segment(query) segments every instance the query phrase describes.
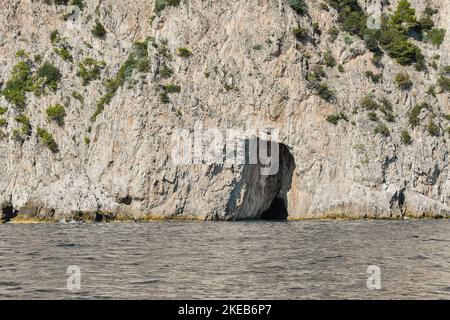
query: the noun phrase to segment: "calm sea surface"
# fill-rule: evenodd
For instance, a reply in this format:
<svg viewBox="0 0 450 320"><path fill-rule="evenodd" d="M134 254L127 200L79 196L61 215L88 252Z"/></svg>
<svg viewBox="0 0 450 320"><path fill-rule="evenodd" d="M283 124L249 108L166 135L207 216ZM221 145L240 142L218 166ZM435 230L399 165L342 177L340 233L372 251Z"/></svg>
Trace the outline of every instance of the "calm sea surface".
<svg viewBox="0 0 450 320"><path fill-rule="evenodd" d="M0 299L110 299L199 299L203 298L222 299L333 299L338 298L377 299L386 298L403 299L410 298L417 299L426 298L450 299L450 220L434 221L278 222L169 222L101 224L72 224L0 225ZM72 265L79 266L81 271L81 290L74 292L67 290L67 268ZM366 283L369 276L366 269L370 264L381 267L381 290L369 290Z"/></svg>

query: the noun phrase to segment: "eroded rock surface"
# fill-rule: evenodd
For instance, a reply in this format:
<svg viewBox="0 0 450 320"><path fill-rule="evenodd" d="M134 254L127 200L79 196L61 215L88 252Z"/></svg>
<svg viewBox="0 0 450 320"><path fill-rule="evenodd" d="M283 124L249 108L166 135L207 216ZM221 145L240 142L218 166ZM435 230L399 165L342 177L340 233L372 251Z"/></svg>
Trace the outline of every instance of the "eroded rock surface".
<svg viewBox="0 0 450 320"><path fill-rule="evenodd" d="M439 78L439 70L418 71L412 66L402 66L385 54L380 68L372 63L373 55L360 38L341 31L335 42L329 41L328 29L338 27L336 10L323 10L319 1L307 0L308 14L300 15L290 8L287 0L183 1L177 7L168 7L156 14L153 1L89 0L75 21L62 19L68 7L45 4L41 1L19 0L0 0L0 82L4 88L17 62L26 60L35 71L45 60L57 67L63 75L56 91L47 89L39 96L31 92L26 92L26 106L22 111L0 96L0 107L5 107L7 124L0 128L0 203L4 217L16 210L22 218L93 220L164 218L200 219L259 219L276 199L281 199L291 219L335 217L357 218L450 217L449 135L444 131L450 124L443 116L450 113L449 94L444 92L431 96L426 92ZM259 175L259 166L199 165L175 165L171 159L173 131L177 128L193 129L196 121L201 121L204 127L230 128L263 127L279 129L282 167L279 175L267 177ZM104 81L115 77L133 50L133 43L151 38L147 50L150 67L130 70L123 85L118 87L109 104L93 119L99 101L108 91ZM360 102L369 93L388 99L394 107L395 122L386 123L390 132L389 137L374 133L377 123L369 119L366 111L361 109ZM329 87L336 93L336 98L328 103L308 87L307 76L315 66L324 64L324 52L329 52L344 69L324 66ZM450 65L450 42L448 32L440 49L429 43L416 41L429 63L434 59L439 66ZM99 78L84 86L78 74L80 64L87 56L107 63ZM434 0L429 3L439 10L433 19L437 26L450 30L450 2ZM56 29L68 45L73 62L65 60L53 50L60 45L51 42L50 33ZM45 109L54 104L64 104L66 113L63 126L48 120ZM412 130L408 123L408 115L414 106L425 102L431 105L432 111L425 109L420 113L421 124ZM27 114L32 132L21 140L14 138L14 130L21 130L21 124L16 121L18 114ZM48 150L38 135L37 128L46 128L58 146L58 153ZM414 85L409 91L399 90L394 77L400 72L408 72ZM178 84L182 90L167 95L170 101L163 104L161 85ZM104 39L95 38L91 31L98 19L107 31ZM299 26L307 28L309 35L308 41L299 41L292 32ZM344 112L348 119L333 125L326 117ZM430 135L426 127L431 116L439 130L438 136ZM367 71L383 74L382 81L375 83L365 75ZM407 128L412 138L412 145L402 144L402 133ZM424 1L410 1L419 15L425 8ZM193 55L184 59L176 53L179 48L188 48ZM383 7L384 12L392 12L399 1L391 1L391 5ZM366 11L373 1L358 1ZM161 75L164 68L170 68L173 74ZM26 58L15 55L20 50L24 50Z"/></svg>

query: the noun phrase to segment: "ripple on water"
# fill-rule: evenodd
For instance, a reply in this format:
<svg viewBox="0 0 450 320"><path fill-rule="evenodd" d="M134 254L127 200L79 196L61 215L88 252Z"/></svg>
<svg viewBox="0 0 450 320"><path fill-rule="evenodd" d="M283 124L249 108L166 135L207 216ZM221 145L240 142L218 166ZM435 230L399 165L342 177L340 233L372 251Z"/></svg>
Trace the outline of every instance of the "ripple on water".
<svg viewBox="0 0 450 320"><path fill-rule="evenodd" d="M29 297L38 298L93 299L136 298L140 299L191 298L223 299L228 298L291 299L360 298L362 294L371 298L449 298L450 288L445 280L450 278L450 222L443 221L355 221L267 223L260 222L219 223L161 222L142 224L20 225L0 225L0 296L7 299ZM366 283L367 266L378 263L383 269L383 291L367 293ZM66 273L68 265L80 265L81 275L81 292L69 292L66 287L68 277Z"/></svg>

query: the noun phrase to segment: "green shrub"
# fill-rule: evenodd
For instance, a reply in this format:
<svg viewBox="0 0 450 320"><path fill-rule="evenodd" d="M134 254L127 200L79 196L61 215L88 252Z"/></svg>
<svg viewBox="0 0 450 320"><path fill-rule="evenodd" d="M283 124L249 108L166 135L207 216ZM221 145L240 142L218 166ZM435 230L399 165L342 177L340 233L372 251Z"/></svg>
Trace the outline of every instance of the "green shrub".
<svg viewBox="0 0 450 320"><path fill-rule="evenodd" d="M403 130L401 134L401 140L403 144L407 145L411 145L412 143L412 139L408 131L409 130Z"/></svg>
<svg viewBox="0 0 450 320"><path fill-rule="evenodd" d="M438 10L433 8L428 4L425 9L424 12L424 14L428 16L432 16L438 13Z"/></svg>
<svg viewBox="0 0 450 320"><path fill-rule="evenodd" d="M180 3L182 1L178 0L156 0L155 3L155 10L154 8L155 13L158 13L164 10L166 7L171 6L177 7Z"/></svg>
<svg viewBox="0 0 450 320"><path fill-rule="evenodd" d="M3 127L7 125L7 120L2 118L0 118L0 127Z"/></svg>
<svg viewBox="0 0 450 320"><path fill-rule="evenodd" d="M49 132L42 128L38 127L37 130L37 134L41 143L47 147L51 152L56 153L58 152L58 146L53 137Z"/></svg>
<svg viewBox="0 0 450 320"><path fill-rule="evenodd" d="M48 86L51 90L56 91L58 87L59 82L62 77L62 76L58 68L47 62L45 62L38 70L36 75L38 79L43 79L43 84L44 86Z"/></svg>
<svg viewBox="0 0 450 320"><path fill-rule="evenodd" d="M22 50L18 50L16 53L16 57L26 59L24 58L29 58L29 56L26 52L25 50L21 49Z"/></svg>
<svg viewBox="0 0 450 320"><path fill-rule="evenodd" d="M400 0L400 1L395 12L391 17L391 21L397 28L405 33L416 28L419 24L416 18L415 13L415 9L411 7L411 4L406 0Z"/></svg>
<svg viewBox="0 0 450 320"><path fill-rule="evenodd" d="M377 75L375 74L371 71L366 71L365 75L370 79L375 83L379 83L382 77L382 74L377 74Z"/></svg>
<svg viewBox="0 0 450 320"><path fill-rule="evenodd" d="M160 92L160 100L163 104L167 104L170 103L170 99L167 93L166 92L162 92L161 94Z"/></svg>
<svg viewBox="0 0 450 320"><path fill-rule="evenodd" d="M302 15L307 13L308 9L306 3L305 4L304 0L288 0L288 3L291 8L298 14Z"/></svg>
<svg viewBox="0 0 450 320"><path fill-rule="evenodd" d="M170 68L166 66L165 66L160 69L160 73L161 77L165 79L170 78L173 74L173 69Z"/></svg>
<svg viewBox="0 0 450 320"><path fill-rule="evenodd" d="M381 106L375 100L375 96L372 94L367 94L361 101L361 107L367 110L373 111L378 110Z"/></svg>
<svg viewBox="0 0 450 320"><path fill-rule="evenodd" d="M325 65L328 67L332 68L336 66L337 64L336 60L333 56L330 50L329 50L325 52L323 56Z"/></svg>
<svg viewBox="0 0 450 320"><path fill-rule="evenodd" d="M386 137L390 136L390 131L388 127L384 124L383 123L379 123L376 127L374 131L375 134L380 134Z"/></svg>
<svg viewBox="0 0 450 320"><path fill-rule="evenodd" d="M20 131L17 129L13 129L11 132L11 139L18 142L23 143L25 139L22 135Z"/></svg>
<svg viewBox="0 0 450 320"><path fill-rule="evenodd" d="M434 85L430 85L427 91L427 94L433 97L437 97L436 96L435 86Z"/></svg>
<svg viewBox="0 0 450 320"><path fill-rule="evenodd" d="M83 0L71 0L70 3L71 5L76 6L81 10L83 10L85 8L85 4Z"/></svg>
<svg viewBox="0 0 450 320"><path fill-rule="evenodd" d="M11 78L6 83L5 87L1 92L7 101L12 104L21 109L25 107L26 99L26 92L30 92L32 89L32 74L30 66L21 60L20 62L15 65L12 71Z"/></svg>
<svg viewBox="0 0 450 320"><path fill-rule="evenodd" d="M169 85L164 85L163 88L165 92L170 93L179 93L181 91L181 87L177 85L171 84L167 84Z"/></svg>
<svg viewBox="0 0 450 320"><path fill-rule="evenodd" d="M55 53L61 57L64 61L73 62L73 58L70 52L69 48L65 47L60 47L62 48L55 48L53 49Z"/></svg>
<svg viewBox="0 0 450 320"><path fill-rule="evenodd" d="M443 29L434 28L426 32L426 39L438 48L441 46L445 38L446 32L446 31L447 30Z"/></svg>
<svg viewBox="0 0 450 320"><path fill-rule="evenodd" d="M182 48L178 48L177 52L180 57L184 58L188 58L192 56L192 54L190 50L184 47L180 47Z"/></svg>
<svg viewBox="0 0 450 320"><path fill-rule="evenodd" d="M97 38L102 39L102 40L106 38L107 31L106 30L99 20L97 19L94 27L91 31L92 35Z"/></svg>
<svg viewBox="0 0 450 320"><path fill-rule="evenodd" d="M107 90L106 94L101 97L97 102L97 107L95 113L90 117L91 122L95 122L96 118L102 113L104 109L112 100L116 93L119 88L123 86L127 79L131 76L133 71L136 67L138 62L136 59L134 54L130 54L128 58L122 65L119 69L115 77L115 78L107 80L105 85Z"/></svg>
<svg viewBox="0 0 450 320"><path fill-rule="evenodd" d="M426 103L421 103L423 104L418 104L413 108L409 114L408 119L409 119L409 123L413 128L418 126L420 123L420 115L423 109L426 109L431 110L431 106Z"/></svg>
<svg viewBox="0 0 450 320"><path fill-rule="evenodd" d="M81 95L82 94L76 91L73 91L72 93L72 97L79 101L79 102L83 104L84 102L84 97Z"/></svg>
<svg viewBox="0 0 450 320"><path fill-rule="evenodd" d="M438 84L442 92L450 92L450 77L440 76L438 80Z"/></svg>
<svg viewBox="0 0 450 320"><path fill-rule="evenodd" d="M92 58L85 58L79 65L79 71L77 72L77 76L78 76L82 79L83 85L84 86L88 85L91 81L97 80L100 79L101 72L104 67L106 66L106 62L102 61L98 61Z"/></svg>
<svg viewBox="0 0 450 320"><path fill-rule="evenodd" d="M293 33L297 40L302 41L302 42L307 40L309 36L309 30L306 28L300 27L298 27L293 29Z"/></svg>
<svg viewBox="0 0 450 320"><path fill-rule="evenodd" d="M427 31L431 30L435 26L433 21L430 16L424 15L419 21L420 29L423 31Z"/></svg>
<svg viewBox="0 0 450 320"><path fill-rule="evenodd" d="M427 126L427 131L428 131L430 135L438 137L440 136L440 129L438 125L431 119L430 120Z"/></svg>
<svg viewBox="0 0 450 320"><path fill-rule="evenodd" d="M0 107L0 116L1 116L7 113L8 109L5 107Z"/></svg>
<svg viewBox="0 0 450 320"><path fill-rule="evenodd" d="M47 108L46 111L47 117L49 121L54 121L60 126L64 125L64 119L66 115L65 107L64 106L60 104L56 104Z"/></svg>
<svg viewBox="0 0 450 320"><path fill-rule="evenodd" d="M89 137L85 136L84 139L84 143L87 145L89 145L91 141Z"/></svg>
<svg viewBox="0 0 450 320"><path fill-rule="evenodd" d="M408 73L402 72L400 73L398 73L395 78L395 82L396 82L398 87L403 90L410 90L413 84L410 77Z"/></svg>
<svg viewBox="0 0 450 320"><path fill-rule="evenodd" d="M329 36L328 40L332 43L334 43L337 39L339 35L340 32L338 28L334 26L330 28L327 33L329 34Z"/></svg>
<svg viewBox="0 0 450 320"><path fill-rule="evenodd" d="M357 0L328 0L330 6L334 8L338 13L338 22L341 26L342 30L358 36L363 37L367 28L367 17L359 4Z"/></svg>
<svg viewBox="0 0 450 320"><path fill-rule="evenodd" d="M340 120L343 120L348 121L348 117L342 112L339 113L334 115L330 115L326 117L326 121L327 121L334 125L337 125Z"/></svg>
<svg viewBox="0 0 450 320"><path fill-rule="evenodd" d="M368 117L370 121L376 122L380 119L378 119L378 114L377 116L376 112L372 111L368 113Z"/></svg>
<svg viewBox="0 0 450 320"><path fill-rule="evenodd" d="M27 115L22 114L17 116L16 116L15 120L21 125L21 133L25 136L30 136L31 134L32 129L30 121Z"/></svg>
<svg viewBox="0 0 450 320"><path fill-rule="evenodd" d="M50 34L50 39L52 44L54 44L60 41L60 36L59 31L55 29L56 30L53 30Z"/></svg>
<svg viewBox="0 0 450 320"><path fill-rule="evenodd" d="M335 99L335 93L334 91L330 89L328 85L324 83L320 83L317 85L316 92L322 99L323 99L329 102Z"/></svg>

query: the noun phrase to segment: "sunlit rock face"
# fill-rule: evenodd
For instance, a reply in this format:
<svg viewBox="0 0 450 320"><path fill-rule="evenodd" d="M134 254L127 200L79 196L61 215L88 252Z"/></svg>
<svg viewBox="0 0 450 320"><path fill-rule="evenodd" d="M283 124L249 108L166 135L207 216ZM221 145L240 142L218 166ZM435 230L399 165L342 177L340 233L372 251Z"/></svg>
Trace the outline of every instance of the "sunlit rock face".
<svg viewBox="0 0 450 320"><path fill-rule="evenodd" d="M339 26L337 13L330 5L327 11L318 1L306 0L307 14L297 14L285 0L181 1L180 5L155 12L155 1L120 2L87 0L82 11L74 17L65 5L49 5L41 1L0 0L0 81L3 91L14 72L13 67L22 60L30 67L32 86L25 92L26 102L20 109L1 95L0 106L6 110L0 116L6 123L0 127L0 203L5 221L17 210L19 219L61 220L193 219L220 220L274 218L304 219L336 217L359 218L444 217L450 216L450 178L448 160L450 121L444 116L450 114L449 93L441 92L437 84L443 66L450 65L450 41L447 33L440 48L426 41L411 40L422 50L429 71L418 71L412 66L403 66L385 54L378 65L372 62L374 55L359 37L341 31L333 42L328 31ZM221 129L273 128L278 130L280 170L272 176L261 175L261 165L197 164L177 164L172 160L173 136L176 129L194 130L197 121L204 127ZM38 83L34 76L45 62L57 67L62 75L55 90ZM370 93L379 102L384 98L392 104L393 121L386 121L384 113L377 110L374 115L361 106L361 100ZM437 28L449 28L450 2L428 1L438 12L431 17ZM311 85L311 76L320 65L325 73L322 80L335 95L327 101ZM392 15L399 1L382 6L380 1L358 1L362 9L369 13L379 10ZM89 81L83 81L80 69L86 58L105 63ZM47 107L61 103L65 109L63 124L59 124L46 113ZM397 73L409 73L412 85L409 90L400 90L395 80ZM412 129L408 119L414 107L422 103L429 104L418 115L420 124ZM424 1L415 0L411 2L419 19L426 6ZM107 31L102 39L91 33L98 21ZM51 150L40 128L50 134L57 146L56 153ZM24 135L22 122L16 120L21 114L28 117L30 131ZM306 29L307 39L301 40L292 31L299 26ZM383 77L376 83L367 74L367 70ZM405 144L401 134L407 130L412 144ZM326 119L344 114L335 124ZM429 88L436 85L436 95L429 95ZM53 30L58 30L59 38L51 40ZM431 121L438 128L430 135ZM331 54L336 64L326 62ZM385 136L380 124L390 131Z"/></svg>

